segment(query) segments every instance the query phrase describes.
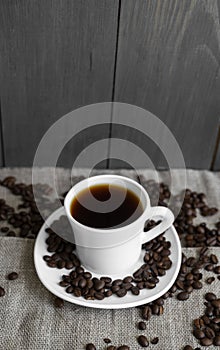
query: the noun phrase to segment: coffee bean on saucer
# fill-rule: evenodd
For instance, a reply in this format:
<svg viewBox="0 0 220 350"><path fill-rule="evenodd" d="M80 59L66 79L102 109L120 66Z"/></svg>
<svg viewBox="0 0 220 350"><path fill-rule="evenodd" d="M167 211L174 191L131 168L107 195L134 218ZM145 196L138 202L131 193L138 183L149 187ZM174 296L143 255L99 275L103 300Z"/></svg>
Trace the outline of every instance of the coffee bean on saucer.
<svg viewBox="0 0 220 350"><path fill-rule="evenodd" d="M139 335L137 339L139 344L141 347L148 347L149 346L149 342L147 338L145 337L147 336L141 335L140 336Z"/></svg>
<svg viewBox="0 0 220 350"><path fill-rule="evenodd" d="M64 305L64 301L60 298L56 297L58 298L55 298L54 303L55 307L60 308L62 308Z"/></svg>
<svg viewBox="0 0 220 350"><path fill-rule="evenodd" d="M116 293L118 297L123 297L127 294L127 290L124 288L120 288L122 289L119 289Z"/></svg>
<svg viewBox="0 0 220 350"><path fill-rule="evenodd" d="M151 344L155 345L158 344L159 340L159 339L160 338L156 337L151 340Z"/></svg>
<svg viewBox="0 0 220 350"><path fill-rule="evenodd" d="M10 280L14 280L18 278L18 273L14 272L10 272L12 273L8 274L8 279Z"/></svg>
<svg viewBox="0 0 220 350"><path fill-rule="evenodd" d="M94 344L90 343L86 345L86 350L96 350L96 348Z"/></svg>
<svg viewBox="0 0 220 350"><path fill-rule="evenodd" d="M0 297L3 297L5 295L5 291L3 287L0 287Z"/></svg>
<svg viewBox="0 0 220 350"><path fill-rule="evenodd" d="M94 285L95 290L98 291L102 289L103 287L104 289L105 283L103 280L97 280L99 279L95 280Z"/></svg>
<svg viewBox="0 0 220 350"><path fill-rule="evenodd" d="M146 330L146 323L142 321L141 320L138 324L138 329L141 330Z"/></svg>

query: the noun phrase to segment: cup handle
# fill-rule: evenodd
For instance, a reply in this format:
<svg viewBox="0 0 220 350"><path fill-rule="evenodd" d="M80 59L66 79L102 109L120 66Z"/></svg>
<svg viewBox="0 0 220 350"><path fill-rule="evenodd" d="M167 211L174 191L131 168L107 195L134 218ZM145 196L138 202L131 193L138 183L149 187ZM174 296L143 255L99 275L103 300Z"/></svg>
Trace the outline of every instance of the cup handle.
<svg viewBox="0 0 220 350"><path fill-rule="evenodd" d="M172 212L169 208L161 206L155 206L150 208L151 213L150 211L149 219L162 219L162 222L153 228L146 232L143 232L144 235L142 240L142 244L147 242L153 239L161 234L165 231L171 226L174 221L174 216Z"/></svg>

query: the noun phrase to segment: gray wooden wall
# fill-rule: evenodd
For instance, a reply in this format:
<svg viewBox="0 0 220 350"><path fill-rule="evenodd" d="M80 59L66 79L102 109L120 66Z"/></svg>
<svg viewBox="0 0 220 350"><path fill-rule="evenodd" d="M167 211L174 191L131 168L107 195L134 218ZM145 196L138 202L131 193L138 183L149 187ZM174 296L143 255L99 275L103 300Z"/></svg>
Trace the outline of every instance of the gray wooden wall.
<svg viewBox="0 0 220 350"><path fill-rule="evenodd" d="M195 168L220 169L220 137L218 133L220 110L220 0L53 0L0 0L0 77L1 139L0 166L31 166L38 143L45 132L55 121L68 112L78 107L97 102L112 101L124 102L143 107L158 116L171 130L179 143L184 155L187 167ZM141 135L128 128L119 129L110 124L101 126L88 135L87 131L83 132L67 145L61 158L61 165L71 166L72 158L68 155L77 154L91 142L108 136L126 138L146 149L151 150L152 160L157 167L163 167L164 163L160 154L154 150L155 146ZM121 166L117 161L102 161L101 167L114 167ZM106 149L106 158L111 157L111 142ZM109 115L109 123L114 121L114 116ZM145 167L140 157L140 166Z"/></svg>

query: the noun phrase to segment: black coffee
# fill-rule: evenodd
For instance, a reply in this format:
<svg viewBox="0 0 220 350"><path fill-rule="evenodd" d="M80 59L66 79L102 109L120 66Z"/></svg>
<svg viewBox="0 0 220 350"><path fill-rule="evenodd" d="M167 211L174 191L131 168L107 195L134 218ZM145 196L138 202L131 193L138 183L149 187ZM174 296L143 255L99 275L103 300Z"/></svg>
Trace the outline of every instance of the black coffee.
<svg viewBox="0 0 220 350"><path fill-rule="evenodd" d="M126 225L136 220L143 212L143 207L137 195L131 191L122 187L115 185L101 184L92 186L81 191L72 201L70 209L72 217L82 224L95 228L103 228L118 227Z"/></svg>

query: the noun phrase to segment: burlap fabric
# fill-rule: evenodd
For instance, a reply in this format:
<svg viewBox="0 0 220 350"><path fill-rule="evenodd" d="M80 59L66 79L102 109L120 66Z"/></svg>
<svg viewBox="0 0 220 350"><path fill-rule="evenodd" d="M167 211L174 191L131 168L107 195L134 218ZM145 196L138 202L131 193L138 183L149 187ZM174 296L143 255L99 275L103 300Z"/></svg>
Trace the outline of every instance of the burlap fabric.
<svg viewBox="0 0 220 350"><path fill-rule="evenodd" d="M220 281L216 279L211 286L204 283L203 289L192 293L189 300L182 302L178 301L174 298L165 301L165 310L163 316L153 316L147 324L147 331L138 331L136 325L141 319L139 309L135 308L123 310L99 310L82 307L66 302L63 309L56 309L53 304L54 296L44 288L38 279L33 264L33 253L34 241L30 239L0 237L0 286L4 287L6 294L0 301L0 350L17 350L21 349L36 350L50 349L69 350L77 350L84 349L87 342L94 342L99 350L106 348L102 338L110 337L114 345L128 344L132 350L137 350L141 347L137 344L136 337L140 334L144 334L150 339L158 335L160 342L156 345L150 345L149 349L171 350L182 349L184 345L189 344L195 347L199 346L192 334L192 320L202 315L204 310L203 295L208 291L212 291L220 297ZM220 184L220 173L211 173L207 171L202 172L189 170L187 174L188 186L193 189L207 194L209 204L220 208L219 192ZM13 174L17 176L19 181L31 182L31 169L3 169L0 173L0 177ZM59 169L59 183L61 187L68 182L69 174L66 170ZM176 191L181 190L181 171L176 170L175 175ZM19 272L19 278L14 281L8 281L5 277L11 271ZM7 190L1 189L0 198L3 194L9 203L15 205L14 198L8 194ZM50 169L39 170L43 182L49 179ZM183 248L184 253L189 256L198 254L196 248ZM209 251L216 254L220 261L220 249L214 247ZM82 169L74 172L74 176L85 173ZM161 179L166 180L167 173L160 173ZM214 275L210 272L204 272L204 278ZM210 223L220 217L218 213L214 218L209 219ZM151 172L145 171L146 178L151 178ZM134 173L119 171L130 176ZM212 346L207 349L218 349Z"/></svg>

